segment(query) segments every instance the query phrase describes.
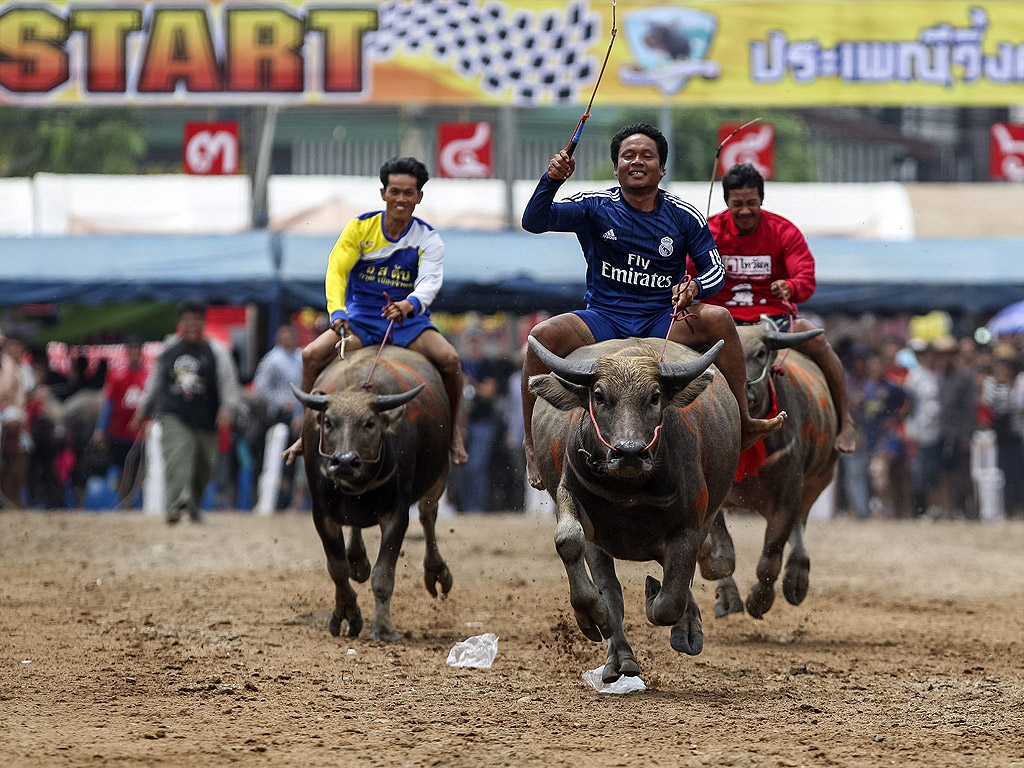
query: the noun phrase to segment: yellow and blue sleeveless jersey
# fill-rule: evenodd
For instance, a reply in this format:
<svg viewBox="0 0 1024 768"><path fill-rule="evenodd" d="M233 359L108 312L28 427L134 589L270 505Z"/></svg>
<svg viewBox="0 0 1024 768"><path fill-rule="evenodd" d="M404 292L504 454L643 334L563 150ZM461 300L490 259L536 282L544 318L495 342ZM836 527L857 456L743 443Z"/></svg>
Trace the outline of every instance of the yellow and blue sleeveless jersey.
<svg viewBox="0 0 1024 768"><path fill-rule="evenodd" d="M444 248L440 235L429 225L415 216L397 241L389 239L384 230L384 210L362 214L348 222L331 252L325 282L326 297L331 321L362 316L378 318L385 303L384 291L395 302L408 299L415 308L415 315L427 313L442 284Z"/></svg>
<svg viewBox="0 0 1024 768"><path fill-rule="evenodd" d="M623 201L620 187L576 194L556 204L554 197L563 181L551 179L545 172L522 216L523 229L534 233L558 231L575 233L583 250L587 265L585 300L588 308L605 309L622 313L636 312L643 313L668 308L671 304L672 289L685 275L688 254L697 268L698 298L705 298L719 291L725 280L725 270L705 218L697 208L673 194L660 190L654 211L639 211Z"/></svg>

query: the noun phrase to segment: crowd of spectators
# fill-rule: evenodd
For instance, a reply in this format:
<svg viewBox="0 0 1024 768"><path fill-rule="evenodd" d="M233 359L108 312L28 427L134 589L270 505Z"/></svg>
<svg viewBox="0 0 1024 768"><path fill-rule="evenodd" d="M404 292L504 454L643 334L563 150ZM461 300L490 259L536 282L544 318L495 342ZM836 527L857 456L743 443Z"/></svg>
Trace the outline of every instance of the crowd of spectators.
<svg viewBox="0 0 1024 768"><path fill-rule="evenodd" d="M977 518L981 512L978 488L983 469L1000 469L1001 505L1008 517L1024 516L1024 376L1021 372L1022 344L1011 338L992 344L978 344L972 339L944 335L933 339L885 340L873 347L855 341L838 345L846 368L849 399L858 433L857 452L840 456L840 508L859 518L880 517Z"/></svg>
<svg viewBox="0 0 1024 768"><path fill-rule="evenodd" d="M850 408L857 427L857 451L840 455L837 511L858 518L978 518L980 469L998 470L1002 506L1009 517L1024 517L1024 338L1001 339L986 345L944 334L928 340L891 338L864 344L865 334L848 334L832 339L846 370ZM89 362L84 355L73 360L63 375L48 365L44 349L27 349L21 340L13 336L0 342L0 507L83 507L88 477L99 474L111 478L114 502L128 508L141 505L139 434L131 429L134 410L142 400L143 383L161 348L131 339L117 359ZM443 330L461 354L465 381L462 409L456 420L469 452L469 464L452 467L446 500L452 510L465 513L523 510L527 503L519 381L525 337L537 316L486 324L478 318L449 323ZM297 435L303 414L289 387L301 379L303 328L285 324L276 333L274 346L262 357L251 378L243 376L234 420L218 424L214 489L207 492L205 504L219 508L251 507L264 453L264 436L276 424L286 425L289 441ZM301 468L283 467L277 509L302 509L308 504Z"/></svg>

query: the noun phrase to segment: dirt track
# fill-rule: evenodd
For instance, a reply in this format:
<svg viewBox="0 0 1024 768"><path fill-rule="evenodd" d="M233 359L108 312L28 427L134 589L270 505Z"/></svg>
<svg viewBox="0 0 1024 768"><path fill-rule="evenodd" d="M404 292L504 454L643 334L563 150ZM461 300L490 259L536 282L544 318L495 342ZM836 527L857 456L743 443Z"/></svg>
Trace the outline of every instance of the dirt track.
<svg viewBox="0 0 1024 768"><path fill-rule="evenodd" d="M203 524L169 528L158 519L134 515L0 513L0 761L5 767L103 765L211 766L232 763L273 766L1024 766L1024 524L820 521L810 526L811 590L803 606L791 607L780 596L766 619L713 619L713 587L698 581L695 592L704 617L705 647L700 657L681 656L670 649L667 628L650 627L643 615L642 583L651 566L631 563L620 569L626 600L626 627L650 691L623 696L599 695L579 679L582 672L604 662L604 649L581 635L568 607L566 579L552 544L553 520L512 516L461 517L439 521L439 536L456 583L448 600L431 600L421 585L422 537L408 538L400 565L392 615L404 639L391 647L327 634L332 591L312 522L301 514L265 518L216 512ZM454 642L489 630L500 636L499 655L491 670L451 669L444 661ZM745 595L764 526L757 517L735 516L729 521L738 549L738 580ZM373 612L369 585L357 586L364 617Z"/></svg>

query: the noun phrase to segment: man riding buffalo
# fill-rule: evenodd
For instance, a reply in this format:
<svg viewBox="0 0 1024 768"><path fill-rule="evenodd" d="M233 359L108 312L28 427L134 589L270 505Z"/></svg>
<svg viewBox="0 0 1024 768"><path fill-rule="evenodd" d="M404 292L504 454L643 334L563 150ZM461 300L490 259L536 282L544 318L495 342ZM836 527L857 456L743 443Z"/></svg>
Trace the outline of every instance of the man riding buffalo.
<svg viewBox="0 0 1024 768"><path fill-rule="evenodd" d="M725 341L716 361L739 405L743 447L748 447L782 427L785 412L769 420L752 419L747 410L743 353L733 319L727 310L707 303L693 304L714 295L724 284L725 271L706 219L694 206L659 188L668 154L667 140L657 128L642 122L625 126L612 137L610 151L619 187L578 194L554 203L555 192L574 172L575 160L563 149L552 158L524 212L522 222L525 230L536 233L551 231L575 232L587 262L586 309L553 317L537 325L530 334L548 350L562 358L582 346L605 340L630 337L662 337L692 347L707 348L719 340ZM536 399L528 384L530 377L549 371L531 347L524 363L522 386L528 482L536 488L544 488L532 437L532 416ZM688 309L694 316L692 323L672 322L672 310ZM687 254L696 266L696 277L685 281Z"/></svg>

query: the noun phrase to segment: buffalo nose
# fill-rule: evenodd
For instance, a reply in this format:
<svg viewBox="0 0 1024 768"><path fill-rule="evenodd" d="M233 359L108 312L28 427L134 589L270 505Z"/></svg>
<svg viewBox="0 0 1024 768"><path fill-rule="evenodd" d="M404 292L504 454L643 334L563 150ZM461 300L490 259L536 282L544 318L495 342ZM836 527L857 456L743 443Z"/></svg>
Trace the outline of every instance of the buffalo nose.
<svg viewBox="0 0 1024 768"><path fill-rule="evenodd" d="M614 452L619 455L627 458L639 456L647 446L639 440L629 440L618 443L614 447Z"/></svg>
<svg viewBox="0 0 1024 768"><path fill-rule="evenodd" d="M347 452L343 454L333 454L329 461L328 468L332 471L337 471L343 469L353 469L358 463L358 456L353 452Z"/></svg>

